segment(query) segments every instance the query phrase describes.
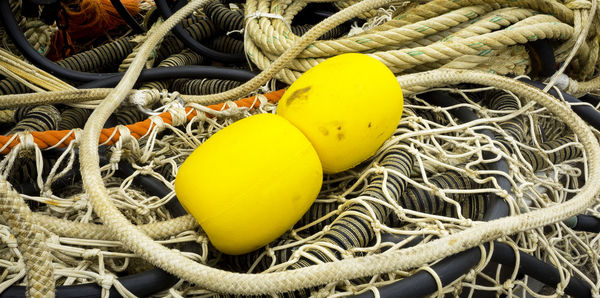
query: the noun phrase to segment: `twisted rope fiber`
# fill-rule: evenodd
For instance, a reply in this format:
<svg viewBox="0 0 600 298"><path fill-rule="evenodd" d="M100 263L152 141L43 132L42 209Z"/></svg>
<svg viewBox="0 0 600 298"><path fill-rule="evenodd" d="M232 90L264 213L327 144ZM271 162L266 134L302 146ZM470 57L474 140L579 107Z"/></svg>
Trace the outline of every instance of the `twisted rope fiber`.
<svg viewBox="0 0 600 298"><path fill-rule="evenodd" d="M467 20L480 16L484 13L500 7L515 6L532 9L557 16L567 26L573 23L573 12L568 6L555 2L541 1L459 1L445 1L441 0L427 3L410 9L384 24L358 35L334 40L313 42L276 77L289 84L299 77L300 73L321 62L323 58L347 52L364 52L379 58L397 74L413 67L418 71L438 68L454 59L467 55L472 55L474 60L484 60L462 68L489 67L483 62L500 55L512 45L545 38L569 38L573 35L572 28L552 28L556 19L548 20L549 24L542 25L540 21L523 22L531 27L522 29L519 33L506 30L482 41L478 37L486 31L476 30L470 31L472 40L466 41L463 36L455 35L449 31ZM246 28L249 37L244 42L251 59L259 68L264 69L298 38L288 30L288 25L279 19L263 17L257 20L249 21ZM252 15L256 13L281 13L286 21L292 12L286 11L287 1L260 1L248 1L246 7L246 15ZM481 30L492 25L493 30L501 29L508 18L513 18L522 13L518 11L505 11L488 22L477 22ZM580 60L597 54L591 54L588 46L585 42L578 54ZM451 41L444 40L432 43L428 39L440 33ZM512 62L516 70L522 68L520 58ZM492 69L501 67L503 63L496 63ZM592 68L586 66L585 71L594 72ZM531 20L548 16L532 16ZM287 9L292 10L295 3L291 3ZM510 73L510 70L501 70L502 74ZM556 55L563 58L562 52L558 51ZM496 42L498 38L504 39L501 43ZM483 51L487 57L479 56ZM421 40L426 41L420 48ZM559 49L570 50L567 46ZM398 47L411 47L398 50ZM492 41L493 46L485 44ZM461 65L454 63L453 68ZM419 67L425 63L425 69ZM528 56L524 60L528 64ZM452 43L457 43L449 48Z"/></svg>
<svg viewBox="0 0 600 298"><path fill-rule="evenodd" d="M99 173L96 143L102 124L132 86L134 78L140 71L144 60L159 37L153 34L141 48L137 63L133 63L123 80L94 113L87 122L81 148L82 170L85 187L90 196L95 211L103 221L123 242L128 248L158 266L198 285L215 291L244 294L273 293L309 287L335 280L340 280L409 268L444 257L486 241L492 240L498 237L533 228L557 221L580 212L593 201L593 196L598 192L599 186L587 184L577 196L568 202L542 210L483 224L479 224L465 231L422 245L412 248L369 257L353 259L286 272L261 275L250 275L231 273L207 267L193 262L155 243L131 226L125 218L110 203ZM537 90L509 79L488 74L471 74L458 71L441 70L425 73L428 77L419 74L401 78L402 85L435 83L439 85L460 82L483 84L513 91L516 95L534 99L567 123L575 132L581 140L589 158L590 181L594 181L599 176L598 145L589 128L567 108L555 102L555 100ZM204 1L189 4L165 22L158 32L168 31L184 13L188 13ZM259 75L257 81L269 78L274 74L273 69L281 69L281 65L289 58L283 55L273 67ZM384 3L376 1L364 1L352 7L353 13L372 8ZM246 84L232 92L215 96L215 100L227 97L242 91L252 84ZM306 46L305 42L288 52L292 57ZM347 11L343 11L321 23L327 23ZM307 33L303 38L324 27L317 26Z"/></svg>
<svg viewBox="0 0 600 298"><path fill-rule="evenodd" d="M52 256L45 242L45 236L43 232L32 220L32 212L24 201L5 179L1 174L0 177L0 209L2 216L10 226L12 231L16 238L19 251L22 253L27 271L27 297L54 297L54 290L55 286L54 277L54 272L52 264Z"/></svg>

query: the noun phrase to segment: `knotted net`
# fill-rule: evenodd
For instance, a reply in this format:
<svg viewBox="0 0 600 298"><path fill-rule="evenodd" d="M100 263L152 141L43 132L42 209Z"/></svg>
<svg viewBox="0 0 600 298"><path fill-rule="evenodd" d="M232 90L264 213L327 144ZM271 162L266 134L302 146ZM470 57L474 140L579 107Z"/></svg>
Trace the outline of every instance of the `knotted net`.
<svg viewBox="0 0 600 298"><path fill-rule="evenodd" d="M597 133L573 113L564 99L555 99L514 80L472 71L441 70L398 77L406 95L404 115L394 136L371 158L352 170L325 177L323 189L313 207L291 231L259 251L240 257L223 256L211 247L207 237L188 214L175 218L181 212L173 202L172 183L179 165L202 142L223 127L251 114L275 112L277 95L254 95L247 106L228 102L217 110L193 103L184 108L176 94L162 94L161 103L169 117L152 116L145 131L134 131L131 127L118 126L106 140L111 146L96 146L102 123L128 92L155 40L151 38L141 47L123 83L100 105L83 132L74 129L69 145L59 152L42 152L29 133L15 135L21 142L0 162L3 211L16 217L6 216L7 225L2 226L2 288L24 282L25 264L53 269L57 286L91 282L99 285L107 296L112 285L122 296L132 295L117 277L151 269L149 262L183 278L158 296L195 296L229 294L271 294L337 296L383 291L421 273L434 280L430 293L476 296L486 292L511 295L564 295L581 288L589 294L598 295L598 235L574 230L573 216L582 213L598 216L595 179L599 176ZM521 262L538 266L556 278L544 288L518 268ZM29 293L45 295L53 282L43 278L48 274L39 269L40 277L28 275ZM17 179L11 174L24 168L23 163L35 166L27 172L32 185L17 185L20 195L4 179ZM457 272L455 277L440 276L441 266L448 263ZM274 62L263 77L277 73L286 62ZM365 11L379 4L368 0L359 8ZM131 228L126 222L134 223L148 238ZM179 18L193 9L190 5L177 14ZM163 33L175 22L165 21ZM35 251L16 249L24 244ZM160 190L152 190L148 185L159 185ZM17 222L27 225L19 232ZM26 195L28 186L36 195ZM282 54L282 61L294 55ZM82 166L81 177L75 172ZM591 105L577 104L594 110Z"/></svg>

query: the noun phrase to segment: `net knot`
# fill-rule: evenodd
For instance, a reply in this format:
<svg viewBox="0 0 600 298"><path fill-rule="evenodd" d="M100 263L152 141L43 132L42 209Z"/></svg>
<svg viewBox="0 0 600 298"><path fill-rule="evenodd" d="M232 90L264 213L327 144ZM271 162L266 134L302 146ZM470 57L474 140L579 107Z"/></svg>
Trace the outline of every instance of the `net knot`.
<svg viewBox="0 0 600 298"><path fill-rule="evenodd" d="M30 152L34 151L37 146L34 141L34 137L32 136L30 132L24 131L26 132L17 132L18 137L20 141L20 144L21 152Z"/></svg>
<svg viewBox="0 0 600 298"><path fill-rule="evenodd" d="M110 289L113 285L115 281L115 279L113 275L107 274L103 274L105 275L101 275L96 279L98 284L104 289Z"/></svg>
<svg viewBox="0 0 600 298"><path fill-rule="evenodd" d="M373 167L373 173L380 175L382 175L386 173L387 169L383 166L375 164Z"/></svg>
<svg viewBox="0 0 600 298"><path fill-rule="evenodd" d="M109 161L110 164L115 164L120 162L123 151L114 147L113 146L112 153L110 156Z"/></svg>
<svg viewBox="0 0 600 298"><path fill-rule="evenodd" d="M165 124L163 118L157 115L154 115L149 118L152 124L160 131L164 128Z"/></svg>
<svg viewBox="0 0 600 298"><path fill-rule="evenodd" d="M507 290L508 291L514 288L514 284L512 279L511 281L510 279L506 281L502 284L503 289Z"/></svg>
<svg viewBox="0 0 600 298"><path fill-rule="evenodd" d="M148 215L150 211L146 206L139 206L135 209L137 214L144 216Z"/></svg>
<svg viewBox="0 0 600 298"><path fill-rule="evenodd" d="M415 156L419 154L419 150L413 147L409 147L408 150L409 153Z"/></svg>
<svg viewBox="0 0 600 298"><path fill-rule="evenodd" d="M377 220L373 221L372 221L371 225L373 229L373 231L377 234L379 234L381 232L382 228L381 223Z"/></svg>
<svg viewBox="0 0 600 298"><path fill-rule="evenodd" d="M135 169L142 175L147 175L149 176L153 174L154 172L154 171L151 166L152 165L145 165Z"/></svg>
<svg viewBox="0 0 600 298"><path fill-rule="evenodd" d="M180 126L186 124L187 114L184 107L182 106L172 106L168 108L168 112L171 114L172 118L172 125L175 126Z"/></svg>
<svg viewBox="0 0 600 298"><path fill-rule="evenodd" d="M81 195L83 196L78 196L73 202L73 203L72 207L76 210L82 210L88 207L88 199L86 195Z"/></svg>
<svg viewBox="0 0 600 298"><path fill-rule="evenodd" d="M204 234L199 233L198 236L195 241L197 242L195 243L203 244L207 244L208 242L208 237Z"/></svg>
<svg viewBox="0 0 600 298"><path fill-rule="evenodd" d="M82 254L82 257L85 259L89 259L96 258L101 255L102 251L101 250L96 248L97 249L89 249L85 250Z"/></svg>
<svg viewBox="0 0 600 298"><path fill-rule="evenodd" d="M469 270L467 274L466 274L464 279L466 282L470 282L474 281L476 274L476 273L474 269L470 269L472 270Z"/></svg>

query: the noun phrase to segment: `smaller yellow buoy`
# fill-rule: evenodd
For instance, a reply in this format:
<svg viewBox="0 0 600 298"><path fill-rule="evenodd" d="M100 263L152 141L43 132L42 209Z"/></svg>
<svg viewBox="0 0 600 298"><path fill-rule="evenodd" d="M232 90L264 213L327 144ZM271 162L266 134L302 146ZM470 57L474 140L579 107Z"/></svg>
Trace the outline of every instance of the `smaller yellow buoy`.
<svg viewBox="0 0 600 298"><path fill-rule="evenodd" d="M363 54L349 53L330 58L310 69L294 82L282 97L277 108L277 114L287 119L304 133L314 146L320 158L325 173L336 173L351 168L373 155L377 150L394 132L401 118L403 106L403 98L401 88L394 75L383 63L372 57Z"/></svg>

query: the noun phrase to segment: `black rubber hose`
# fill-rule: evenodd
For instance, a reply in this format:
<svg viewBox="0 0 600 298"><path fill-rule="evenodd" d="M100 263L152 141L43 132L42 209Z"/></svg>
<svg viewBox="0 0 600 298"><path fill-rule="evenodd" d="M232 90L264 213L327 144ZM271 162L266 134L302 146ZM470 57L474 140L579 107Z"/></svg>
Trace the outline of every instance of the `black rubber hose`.
<svg viewBox="0 0 600 298"><path fill-rule="evenodd" d="M433 293L438 289L434 278L426 271L419 271L411 276L389 285L378 288L381 297L394 297L398 298L403 297L424 297ZM448 257L441 262L437 263L431 267L439 276L443 286L446 286L461 276L471 268L478 264L481 257L481 250L476 247ZM520 262L518 272L529 276L549 286L556 286L560 281L560 275L557 268L550 264L544 262L526 253L519 251ZM494 250L491 257L492 262L500 264L514 268L516 261L514 250L509 245L496 241L494 244ZM591 287L586 283L575 277L571 277L565 289L566 294L576 297L591 297ZM354 296L356 298L370 298L375 296L370 291ZM484 246L489 251L489 244L485 243Z"/></svg>
<svg viewBox="0 0 600 298"><path fill-rule="evenodd" d="M246 70L209 66L199 66L163 67L143 70L138 78L137 82L143 82L182 78L194 78L198 79L202 78L221 79L240 81L247 81L256 76L256 73ZM81 89L114 87L118 84L124 73L118 73L110 77L86 83L78 87Z"/></svg>
<svg viewBox="0 0 600 298"><path fill-rule="evenodd" d="M596 96L597 95L589 94L590 93L583 95L580 99L585 102L589 103L594 106L598 106L600 103L600 97Z"/></svg>
<svg viewBox="0 0 600 298"><path fill-rule="evenodd" d="M151 295L164 290L175 284L180 279L159 269L153 269L140 273L118 278L118 281L128 290L136 296L141 297L147 297ZM66 286L60 286L56 287L55 296L62 298L92 298L101 297L102 289L98 284L85 284ZM23 286L11 286L0 294L0 298L20 298L25 297L26 288ZM122 297L114 287L110 288L110 297Z"/></svg>
<svg viewBox="0 0 600 298"><path fill-rule="evenodd" d="M577 221L576 223L572 228L575 230L579 231L583 231L595 233L600 233L600 219L596 217L587 215L586 215L581 214L576 216Z"/></svg>
<svg viewBox="0 0 600 298"><path fill-rule="evenodd" d="M411 298L420 297L424 297L433 293L438 290L436 282L432 275L427 271L421 270L414 274L390 285L379 287L378 290L381 297L394 297L398 298L403 297ZM438 275L444 286L449 284L461 276L466 272L478 264L481 256L481 252L479 248L472 248L446 258L443 261L433 265L431 267ZM357 298L369 298L374 297L373 292L369 291L352 297Z"/></svg>
<svg viewBox="0 0 600 298"><path fill-rule="evenodd" d="M10 9L9 0L0 0L0 22L5 29L6 32L17 48L25 58L38 67L58 77L79 82L83 82L92 81L109 77L115 74L99 73L90 73L68 70L56 64L40 54L34 49L25 37Z"/></svg>
<svg viewBox="0 0 600 298"><path fill-rule="evenodd" d="M582 101L575 97L565 92L561 91L560 92L562 96L567 102L576 104L578 105L571 105L571 109L579 116L590 125L596 129L600 130L600 113L593 107L586 105L581 105ZM546 88L546 84L525 78L519 78L519 80L540 89ZM556 88L552 88L547 92L556 98L560 98L559 94L557 93Z"/></svg>
<svg viewBox="0 0 600 298"><path fill-rule="evenodd" d="M483 220L488 221L506 216L509 214L509 206L503 199L494 194L493 194L486 211ZM427 102L444 107L460 104L455 98L444 92L438 91L433 91L421 95ZM477 115L473 111L466 107L460 107L450 110L452 114L464 123L470 122L479 119ZM489 164L490 169L503 172L508 174L508 164L504 158L500 158L499 160ZM495 177L499 186L507 192L511 192L511 186L510 181L501 175L496 175ZM496 139L493 132L487 129L483 129L479 132L489 137L492 141ZM495 157L491 152L485 151L483 154L486 159L491 159Z"/></svg>
<svg viewBox="0 0 600 298"><path fill-rule="evenodd" d="M111 0L111 3L121 17L133 31L133 32L137 34L145 32L145 31L137 22L134 18L125 7L120 0Z"/></svg>
<svg viewBox="0 0 600 298"><path fill-rule="evenodd" d="M519 251L519 257L520 261L519 265L518 272L525 274L549 286L555 287L561 281L558 269L554 266L538 259L535 257L521 251ZM514 268L516 261L515 253L512 247L506 244L499 242L494 242L494 250L490 261ZM569 281L565 289L565 293L574 297L591 297L591 287L580 279L572 276Z"/></svg>
<svg viewBox="0 0 600 298"><path fill-rule="evenodd" d="M525 44L525 45L529 51L529 55L532 62L532 70L533 74L544 78L552 76L556 70L556 62L554 54L554 50L549 40L545 39L538 39L538 40L531 42Z"/></svg>
<svg viewBox="0 0 600 298"><path fill-rule="evenodd" d="M181 25L176 25L173 29L174 34L181 40L184 44L195 52L213 60L229 63L238 63L247 61L243 55L239 55L223 53L213 50L203 45L199 42L192 38L189 34ZM157 9L164 19L169 18L173 13L169 7L166 0L156 0L155 2Z"/></svg>

